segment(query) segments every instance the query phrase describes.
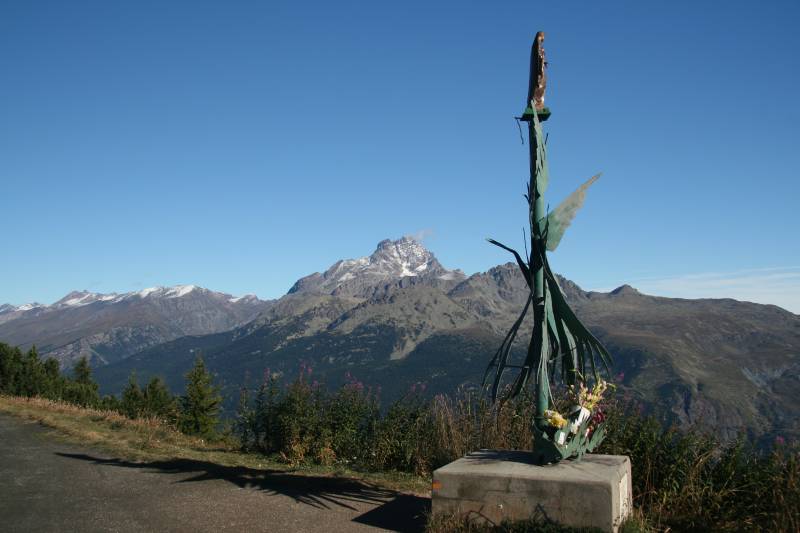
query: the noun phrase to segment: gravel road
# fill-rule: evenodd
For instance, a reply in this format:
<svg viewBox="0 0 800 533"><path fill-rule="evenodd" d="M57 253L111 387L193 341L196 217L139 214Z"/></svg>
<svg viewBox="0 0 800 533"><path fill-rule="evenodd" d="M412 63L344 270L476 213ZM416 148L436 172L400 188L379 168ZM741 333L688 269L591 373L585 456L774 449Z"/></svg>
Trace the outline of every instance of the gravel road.
<svg viewBox="0 0 800 533"><path fill-rule="evenodd" d="M320 477L309 477L237 467L226 467L198 461L178 460L137 463L111 457L92 449L63 443L38 424L0 414L0 531L7 533L29 531L43 532L216 531L326 532L383 530L404 531L422 531L429 502L427 498L401 494L355 481Z"/></svg>

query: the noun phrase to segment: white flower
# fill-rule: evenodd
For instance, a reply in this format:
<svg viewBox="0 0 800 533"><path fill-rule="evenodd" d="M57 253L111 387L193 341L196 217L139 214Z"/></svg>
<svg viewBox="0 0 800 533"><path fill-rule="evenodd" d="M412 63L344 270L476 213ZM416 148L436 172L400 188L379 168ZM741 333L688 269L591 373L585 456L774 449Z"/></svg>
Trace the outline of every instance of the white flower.
<svg viewBox="0 0 800 533"><path fill-rule="evenodd" d="M570 415L570 418L572 421L569 429L572 434L577 434L579 428L584 422L590 418L591 412L587 408L577 405L572 408Z"/></svg>

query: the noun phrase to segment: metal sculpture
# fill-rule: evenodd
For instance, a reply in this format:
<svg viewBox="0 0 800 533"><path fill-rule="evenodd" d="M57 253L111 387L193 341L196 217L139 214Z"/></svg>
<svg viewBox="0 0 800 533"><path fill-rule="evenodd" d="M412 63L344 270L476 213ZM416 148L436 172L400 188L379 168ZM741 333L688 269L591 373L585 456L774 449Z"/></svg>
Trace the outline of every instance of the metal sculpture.
<svg viewBox="0 0 800 533"><path fill-rule="evenodd" d="M528 123L530 158L530 180L525 197L529 205L530 251L524 259L517 251L494 240L488 241L513 254L529 289L527 301L488 366L483 380L484 384L491 383L492 401L509 399L519 395L532 378L535 385L535 415L533 423L533 452L537 464L548 464L592 451L602 441L604 434L601 418L594 411L606 387L606 382L601 379L598 367L602 365L608 373L611 355L580 321L568 305L547 260L547 251L554 251L584 200L587 188L599 178L599 174L591 178L548 214L545 207L545 194L549 180L545 141L541 123L550 117L550 110L544 106L547 64L543 47L544 33L538 31L532 45L530 80L526 108L520 120ZM530 311L533 317L533 329L524 362L520 365L510 363L511 350L520 328ZM574 403L565 417L555 410L550 382L556 383L558 377L567 388ZM516 378L504 380L506 370L517 370Z"/></svg>

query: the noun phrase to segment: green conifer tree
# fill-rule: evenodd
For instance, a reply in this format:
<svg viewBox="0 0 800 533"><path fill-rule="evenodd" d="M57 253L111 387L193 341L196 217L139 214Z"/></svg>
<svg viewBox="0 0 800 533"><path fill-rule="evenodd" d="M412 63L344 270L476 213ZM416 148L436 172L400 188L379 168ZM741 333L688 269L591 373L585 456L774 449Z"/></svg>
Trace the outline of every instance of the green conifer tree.
<svg viewBox="0 0 800 533"><path fill-rule="evenodd" d="M19 394L19 376L21 372L22 362L22 355L19 349L4 343L0 343L0 393L13 395L14 394Z"/></svg>
<svg viewBox="0 0 800 533"><path fill-rule="evenodd" d="M144 395L138 383L135 371L130 374L128 383L122 393L120 407L121 412L126 416L133 419L137 418L143 415L145 404L144 399Z"/></svg>
<svg viewBox="0 0 800 533"><path fill-rule="evenodd" d="M93 381L91 368L86 356L82 356L73 368L73 379L76 383L89 386L96 385Z"/></svg>
<svg viewBox="0 0 800 533"><path fill-rule="evenodd" d="M279 390L277 380L267 371L255 399L252 424L253 430L253 439L255 447L266 453L270 453L276 450L278 438L277 431L277 407Z"/></svg>
<svg viewBox="0 0 800 533"><path fill-rule="evenodd" d="M46 382L45 371L35 346L32 346L27 353L23 360L22 368L21 383L22 388L21 394L29 397L40 396L45 392L46 386Z"/></svg>
<svg viewBox="0 0 800 533"><path fill-rule="evenodd" d="M185 376L187 381L185 395L180 398L180 408L178 424L181 431L185 433L201 436L207 438L214 436L222 399L218 388L212 384L212 376L207 370L202 357L198 356L193 368Z"/></svg>
<svg viewBox="0 0 800 533"><path fill-rule="evenodd" d="M247 450L251 448L254 440L253 421L254 423L254 410L250 407L249 392L245 385L240 390L239 404L237 408L236 419L234 423L234 434L238 436L243 450Z"/></svg>
<svg viewBox="0 0 800 533"><path fill-rule="evenodd" d="M62 399L64 391L64 378L60 372L60 366L57 360L51 357L50 357L44 361L43 367L45 379L45 390L43 394L48 398L54 400Z"/></svg>
<svg viewBox="0 0 800 533"><path fill-rule="evenodd" d="M69 402L77 404L86 407L92 407L100 405L99 387L92 377L92 372L87 359L84 355L73 368L73 379L67 382L64 393L64 399Z"/></svg>
<svg viewBox="0 0 800 533"><path fill-rule="evenodd" d="M99 408L103 410L110 411L122 412L121 401L117 396L110 394L102 397L98 405Z"/></svg>
<svg viewBox="0 0 800 533"><path fill-rule="evenodd" d="M176 403L175 398L171 393L163 380L159 377L153 377L149 382L143 391L144 409L148 416L153 416L171 421L174 421L176 416Z"/></svg>

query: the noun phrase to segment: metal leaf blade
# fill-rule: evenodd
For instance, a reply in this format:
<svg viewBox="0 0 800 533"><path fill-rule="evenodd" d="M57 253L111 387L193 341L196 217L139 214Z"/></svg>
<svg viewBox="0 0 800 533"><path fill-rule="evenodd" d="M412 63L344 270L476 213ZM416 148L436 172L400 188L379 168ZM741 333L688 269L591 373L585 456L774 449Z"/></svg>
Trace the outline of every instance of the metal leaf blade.
<svg viewBox="0 0 800 533"><path fill-rule="evenodd" d="M602 175L598 173L587 181L571 194L554 210L547 216L549 228L546 245L548 251L554 251L558 246L566 230L571 224L577 212L583 205L585 201L586 192L591 185Z"/></svg>

